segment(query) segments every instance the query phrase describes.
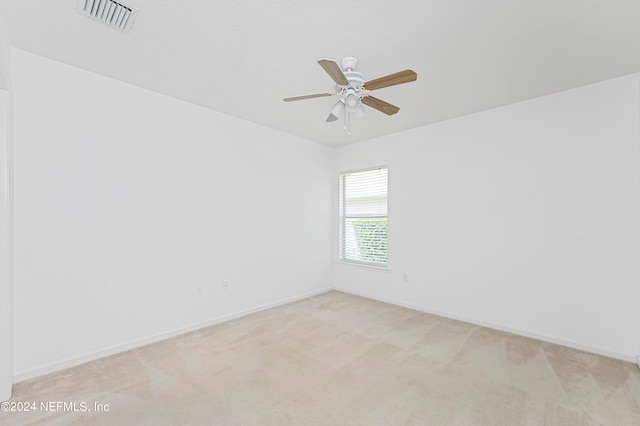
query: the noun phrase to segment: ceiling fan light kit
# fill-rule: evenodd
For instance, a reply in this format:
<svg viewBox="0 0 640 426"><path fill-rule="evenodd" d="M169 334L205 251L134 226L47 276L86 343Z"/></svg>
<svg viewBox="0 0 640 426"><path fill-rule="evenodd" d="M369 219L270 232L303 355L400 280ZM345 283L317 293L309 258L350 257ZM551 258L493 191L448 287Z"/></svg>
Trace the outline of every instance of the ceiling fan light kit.
<svg viewBox="0 0 640 426"><path fill-rule="evenodd" d="M326 121L329 122L337 121L339 117L343 114L345 108L345 104L343 100L339 100L332 108L328 117Z"/></svg>
<svg viewBox="0 0 640 426"><path fill-rule="evenodd" d="M326 122L336 122L342 114L344 121L344 127L350 135L350 127L351 115L358 119L365 115L363 104L389 115L393 115L399 111L398 107L371 96L370 92L377 89L410 82L417 80L417 74L411 70L405 70L369 81L365 81L363 74L355 70L359 61L354 57L344 57L341 62L341 67L332 59L319 59L318 63L336 83L333 92L321 93L290 97L282 99L287 102L320 97L338 96L339 100L331 109Z"/></svg>

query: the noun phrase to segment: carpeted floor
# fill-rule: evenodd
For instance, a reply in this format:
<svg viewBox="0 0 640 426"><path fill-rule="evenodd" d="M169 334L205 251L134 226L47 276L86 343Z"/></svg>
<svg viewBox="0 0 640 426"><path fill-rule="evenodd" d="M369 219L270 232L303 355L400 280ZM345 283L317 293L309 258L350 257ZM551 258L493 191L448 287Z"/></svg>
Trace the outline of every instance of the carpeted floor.
<svg viewBox="0 0 640 426"><path fill-rule="evenodd" d="M40 424L177 425L587 425L591 424L640 425L640 372L636 365L608 358L334 291L272 309L15 385L13 401L37 402L36 412L0 413L0 425ZM76 411L43 411L40 402L74 402ZM110 411L96 412L97 404Z"/></svg>

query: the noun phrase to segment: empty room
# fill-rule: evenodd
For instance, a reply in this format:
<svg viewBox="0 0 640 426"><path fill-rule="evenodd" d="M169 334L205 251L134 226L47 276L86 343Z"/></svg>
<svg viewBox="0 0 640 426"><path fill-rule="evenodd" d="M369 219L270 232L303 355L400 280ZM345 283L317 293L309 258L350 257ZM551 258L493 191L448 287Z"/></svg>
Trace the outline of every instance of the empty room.
<svg viewBox="0 0 640 426"><path fill-rule="evenodd" d="M545 0L301 1L283 0L227 2L201 0L0 0L0 424L7 425L640 425L640 1Z"/></svg>

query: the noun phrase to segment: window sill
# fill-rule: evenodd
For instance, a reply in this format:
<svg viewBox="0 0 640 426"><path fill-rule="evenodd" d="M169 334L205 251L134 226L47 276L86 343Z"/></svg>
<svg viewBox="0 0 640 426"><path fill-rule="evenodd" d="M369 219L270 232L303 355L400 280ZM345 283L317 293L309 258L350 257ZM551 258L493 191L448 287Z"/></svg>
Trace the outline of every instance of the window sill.
<svg viewBox="0 0 640 426"><path fill-rule="evenodd" d="M378 266L359 263L353 262L349 262L338 260L334 260L334 263L358 268L362 268L370 270L374 270L384 272L391 271L392 269L391 267L387 266Z"/></svg>

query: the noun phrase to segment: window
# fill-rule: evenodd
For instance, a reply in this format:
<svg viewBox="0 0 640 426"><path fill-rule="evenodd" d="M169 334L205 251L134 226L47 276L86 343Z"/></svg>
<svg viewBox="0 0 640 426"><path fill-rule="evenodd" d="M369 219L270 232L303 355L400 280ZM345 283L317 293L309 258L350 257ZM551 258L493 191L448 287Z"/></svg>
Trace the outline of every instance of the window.
<svg viewBox="0 0 640 426"><path fill-rule="evenodd" d="M339 259L343 261L379 266L387 266L388 259L387 246L387 203L388 171L387 167L377 167L373 169L341 173L339 181L340 187L339 193L340 223L340 236Z"/></svg>

